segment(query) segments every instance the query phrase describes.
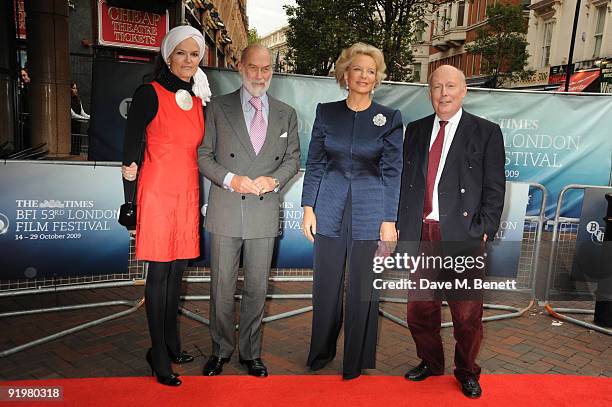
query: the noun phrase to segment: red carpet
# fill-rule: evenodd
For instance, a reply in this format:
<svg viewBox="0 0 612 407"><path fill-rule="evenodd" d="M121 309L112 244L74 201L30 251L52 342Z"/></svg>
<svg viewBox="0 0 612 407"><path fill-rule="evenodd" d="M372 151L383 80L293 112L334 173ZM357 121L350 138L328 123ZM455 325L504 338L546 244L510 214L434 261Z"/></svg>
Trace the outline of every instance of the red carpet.
<svg viewBox="0 0 612 407"><path fill-rule="evenodd" d="M342 381L340 376L314 376L271 376L265 379L259 379L247 376L183 377L183 385L178 388L170 388L157 384L153 378L118 378L60 379L36 381L0 382L0 388L11 385L52 386L63 386L64 398L62 402L54 403L45 402L31 403L26 402L10 403L0 401L2 407L10 405L21 406L31 405L54 406L167 406L171 407L202 406L224 407L229 406L252 407L348 406L387 407L412 406L494 406L498 407L551 406L590 406L612 406L612 379L580 376L550 375L488 375L481 378L483 397L477 400L470 400L463 396L453 376L432 377L421 383L408 382L402 377L366 376L347 382Z"/></svg>

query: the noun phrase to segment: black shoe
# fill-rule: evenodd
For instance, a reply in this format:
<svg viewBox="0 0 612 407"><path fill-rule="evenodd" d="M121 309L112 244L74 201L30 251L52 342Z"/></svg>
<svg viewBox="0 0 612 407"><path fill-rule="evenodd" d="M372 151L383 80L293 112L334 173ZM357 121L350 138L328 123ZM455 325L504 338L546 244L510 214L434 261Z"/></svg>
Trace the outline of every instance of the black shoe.
<svg viewBox="0 0 612 407"><path fill-rule="evenodd" d="M151 350L150 347L146 354L146 359L148 363L151 368L151 375L156 377L157 381L162 384L169 386L174 386L172 387L181 386L182 382L175 373L171 373L170 375L166 376L161 375L156 372L153 366Z"/></svg>
<svg viewBox="0 0 612 407"><path fill-rule="evenodd" d="M433 373L429 367L424 363L426 362L421 362L418 366L408 371L405 375L405 379L412 381L421 381L426 379L431 376L438 376L442 374L438 373Z"/></svg>
<svg viewBox="0 0 612 407"><path fill-rule="evenodd" d="M203 371L203 376L213 376L221 374L225 363L229 362L230 358L224 358L213 355L211 355L205 365Z"/></svg>
<svg viewBox="0 0 612 407"><path fill-rule="evenodd" d="M248 370L248 374L252 376L259 377L267 377L268 375L266 366L262 362L261 358L257 358L252 360L244 360L240 359L240 363L246 366Z"/></svg>
<svg viewBox="0 0 612 407"><path fill-rule="evenodd" d="M352 380L357 378L361 376L361 372L351 373L345 373L343 372L342 376L344 381Z"/></svg>
<svg viewBox="0 0 612 407"><path fill-rule="evenodd" d="M174 356L173 352L168 347L168 354L172 362L176 364L183 364L192 362L194 359L194 357L185 352L180 352L179 356Z"/></svg>
<svg viewBox="0 0 612 407"><path fill-rule="evenodd" d="M479 384L478 379L471 377L464 379L460 380L462 391L465 396L473 399L478 398L482 395L482 390Z"/></svg>

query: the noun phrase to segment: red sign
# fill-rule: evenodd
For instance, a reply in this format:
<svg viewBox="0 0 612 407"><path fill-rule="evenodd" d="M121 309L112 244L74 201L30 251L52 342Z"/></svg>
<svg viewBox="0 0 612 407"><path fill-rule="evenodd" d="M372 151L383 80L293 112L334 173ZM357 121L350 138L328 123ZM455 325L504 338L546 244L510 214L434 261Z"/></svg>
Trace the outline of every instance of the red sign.
<svg viewBox="0 0 612 407"><path fill-rule="evenodd" d="M570 77L570 81L569 85L568 92L581 92L586 88L595 80L599 77L601 71L597 70L595 71L586 71L578 72L574 74ZM555 91L559 92L563 92L565 89L565 85L563 84Z"/></svg>
<svg viewBox="0 0 612 407"><path fill-rule="evenodd" d="M15 11L17 18L16 20L18 25L17 30L17 37L21 39L26 39L26 15L24 5L24 0L16 0L14 4L16 5Z"/></svg>
<svg viewBox="0 0 612 407"><path fill-rule="evenodd" d="M132 10L108 5L105 0L98 0L98 40L101 45L115 46L125 48L133 48L158 51L161 45L162 39L169 30L169 19L168 12L162 14L158 14L151 12Z"/></svg>

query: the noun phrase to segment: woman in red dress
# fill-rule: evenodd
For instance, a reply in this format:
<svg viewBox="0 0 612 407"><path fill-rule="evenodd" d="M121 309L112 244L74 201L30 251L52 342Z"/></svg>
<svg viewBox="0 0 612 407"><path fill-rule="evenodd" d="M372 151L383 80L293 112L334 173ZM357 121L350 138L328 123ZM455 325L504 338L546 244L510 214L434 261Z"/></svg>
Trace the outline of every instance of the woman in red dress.
<svg viewBox="0 0 612 407"><path fill-rule="evenodd" d="M205 75L198 67L205 51L203 35L193 27L180 26L173 29L164 37L154 81L139 87L133 97L126 128L122 174L132 188L138 174L137 195L136 259L149 261L145 291L145 304L152 345L146 355L153 372L161 384L179 386L182 382L172 370L171 363L188 363L194 358L181 350L177 324L180 285L188 260L199 256L199 175L197 161L197 149L204 135L203 105L211 98ZM144 156L139 158L144 143Z"/></svg>

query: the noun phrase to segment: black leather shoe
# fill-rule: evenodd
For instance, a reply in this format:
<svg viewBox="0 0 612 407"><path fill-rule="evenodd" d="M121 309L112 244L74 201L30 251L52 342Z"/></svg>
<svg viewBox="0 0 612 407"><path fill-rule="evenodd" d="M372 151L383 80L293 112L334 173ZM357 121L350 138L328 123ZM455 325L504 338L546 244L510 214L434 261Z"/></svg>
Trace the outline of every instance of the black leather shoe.
<svg viewBox="0 0 612 407"><path fill-rule="evenodd" d="M209 358L204 367L203 371L203 375L208 376L213 376L218 375L222 372L224 363L229 362L230 358L224 358L212 355Z"/></svg>
<svg viewBox="0 0 612 407"><path fill-rule="evenodd" d="M267 377L268 375L267 369L260 357L252 360L246 360L240 359L240 362L242 365L247 367L249 375L257 377Z"/></svg>
<svg viewBox="0 0 612 407"><path fill-rule="evenodd" d="M412 381L421 381L426 379L431 376L438 376L442 374L438 373L433 373L429 367L424 363L426 362L421 362L418 366L408 371L405 375L405 379Z"/></svg>
<svg viewBox="0 0 612 407"><path fill-rule="evenodd" d="M183 383L182 382L175 373L172 374L168 376L163 376L159 375L156 373L155 375L158 382L161 384L174 387L179 386Z"/></svg>
<svg viewBox="0 0 612 407"><path fill-rule="evenodd" d="M361 372L351 373L345 373L343 372L342 376L344 381L352 380L357 378L361 376Z"/></svg>
<svg viewBox="0 0 612 407"><path fill-rule="evenodd" d="M192 362L194 359L194 357L185 352L181 352L179 356L174 356L174 355L168 348L168 354L172 362L176 364L183 364Z"/></svg>
<svg viewBox="0 0 612 407"><path fill-rule="evenodd" d="M473 399L478 398L482 395L482 390L477 379L472 377L460 380L460 382L463 394L467 397Z"/></svg>
<svg viewBox="0 0 612 407"><path fill-rule="evenodd" d="M151 349L149 349L146 354L146 359L151 369L152 376L155 376L158 382L161 384L174 387L182 385L182 381L179 379L177 374L173 373L167 376L160 375L154 368L153 366Z"/></svg>

